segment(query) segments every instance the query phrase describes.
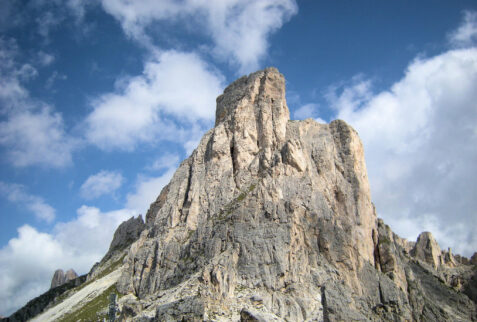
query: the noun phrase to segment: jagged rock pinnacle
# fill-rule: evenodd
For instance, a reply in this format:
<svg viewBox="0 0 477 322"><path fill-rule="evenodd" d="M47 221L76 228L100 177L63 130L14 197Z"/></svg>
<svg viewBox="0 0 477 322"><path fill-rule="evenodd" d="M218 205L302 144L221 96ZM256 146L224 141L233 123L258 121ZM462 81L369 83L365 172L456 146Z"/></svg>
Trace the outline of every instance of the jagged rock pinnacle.
<svg viewBox="0 0 477 322"><path fill-rule="evenodd" d="M289 113L285 98L285 78L275 67L270 67L265 69L240 78L229 85L224 91L224 93L217 98L216 117L216 126L221 122L230 117L239 109L251 104L254 107L246 112L252 112L258 114L258 110L263 108L269 111L269 113L274 112L277 120L283 118L282 122L289 121Z"/></svg>
<svg viewBox="0 0 477 322"><path fill-rule="evenodd" d="M54 273L51 283L51 287L49 288L54 288L77 278L78 276L76 272L73 269L69 269L66 273L61 269L57 269Z"/></svg>
<svg viewBox="0 0 477 322"><path fill-rule="evenodd" d="M259 151L263 151L264 155L261 160L265 165L269 163L272 150L280 147L285 141L287 123L289 119L289 112L285 97L285 78L276 68L271 67L240 78L225 89L223 94L217 98L216 119L216 128L225 132L230 138L230 148L234 154L234 165L239 168L246 167Z"/></svg>
<svg viewBox="0 0 477 322"><path fill-rule="evenodd" d="M423 261L431 265L435 268L439 267L443 261L443 258L441 258L441 250L437 242L434 238L430 232L424 232L419 235L416 243L412 251L412 255L418 259Z"/></svg>

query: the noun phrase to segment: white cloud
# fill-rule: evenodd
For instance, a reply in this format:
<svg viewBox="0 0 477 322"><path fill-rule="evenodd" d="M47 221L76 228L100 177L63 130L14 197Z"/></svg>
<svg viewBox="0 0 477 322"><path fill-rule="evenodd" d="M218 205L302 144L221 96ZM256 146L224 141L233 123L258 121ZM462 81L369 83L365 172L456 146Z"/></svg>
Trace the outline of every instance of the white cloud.
<svg viewBox="0 0 477 322"><path fill-rule="evenodd" d="M404 77L388 90L374 94L370 82L359 78L340 92L327 96L338 113L338 117L348 122L357 129L364 144L372 192L379 216L383 217L403 237L415 239L417 235L416 227L424 229L431 228L442 247L450 246L458 252L470 255L477 247L477 229L476 214L477 204L475 183L477 178L477 92L477 47L450 51L434 57L416 60L409 65Z"/></svg>
<svg viewBox="0 0 477 322"><path fill-rule="evenodd" d="M298 9L295 0L188 0L179 2L172 0L159 1L147 0L134 1L128 0L103 0L102 3L105 10L119 20L126 34L151 47L152 42L145 29L157 21L163 21L180 22L197 31L202 31L211 38L214 43L213 52L223 60L240 67L240 73L247 73L258 68L259 62L266 54L268 46L268 36L279 28L297 13Z"/></svg>
<svg viewBox="0 0 477 322"><path fill-rule="evenodd" d="M141 214L145 214L149 208L150 204L155 201L163 187L168 184L173 175L175 171L175 167L170 167L165 173L158 177L139 176L136 184L136 188L135 192L127 195L127 199L126 206L130 209L134 209Z"/></svg>
<svg viewBox="0 0 477 322"><path fill-rule="evenodd" d="M41 51L39 51L37 55L39 64L43 66L47 66L53 63L55 59L55 56L51 54Z"/></svg>
<svg viewBox="0 0 477 322"><path fill-rule="evenodd" d="M38 74L37 70L32 66L29 64L23 64L19 69L15 70L15 76L19 78L20 80L24 81L28 81L36 77Z"/></svg>
<svg viewBox="0 0 477 322"><path fill-rule="evenodd" d="M86 13L86 8L95 5L95 0L69 0L66 2L66 6L75 17L76 18L76 22L82 22L84 17Z"/></svg>
<svg viewBox="0 0 477 322"><path fill-rule="evenodd" d="M6 41L0 38L0 114L3 118L0 122L0 145L6 149L4 154L13 165L19 167L34 165L40 165L48 167L62 167L70 164L72 152L76 145L76 141L68 137L65 131L62 116L53 110L51 106L31 98L29 93L22 83L29 80L37 75L36 69L28 64L18 65L15 60L18 50L15 41Z"/></svg>
<svg viewBox="0 0 477 322"><path fill-rule="evenodd" d="M81 32L84 32L84 29L88 29L88 27L84 22L84 18L87 8L96 5L96 0L33 0L29 2L29 6L24 11L24 15L34 15L38 17L35 20L37 28L36 27L36 32L43 37L43 41L49 42L51 32L57 30L63 22L67 20L70 22L72 17L77 26L81 25L81 29L77 29ZM26 12L29 10L34 12Z"/></svg>
<svg viewBox="0 0 477 322"><path fill-rule="evenodd" d="M466 47L474 45L477 43L477 12L473 11L464 11L464 20L460 27L456 30L449 34L449 39L451 44L457 47Z"/></svg>
<svg viewBox="0 0 477 322"><path fill-rule="evenodd" d="M59 223L55 226L54 233L55 239L59 241L63 247L72 251L77 254L81 254L90 258L94 257L96 261L105 255L113 236L114 232L119 224L133 216L137 216L137 212L129 209L123 209L107 212L101 212L97 207L82 206L77 211L77 218L72 221L64 223ZM90 261L85 263L80 262L78 270L82 272L90 269L94 261Z"/></svg>
<svg viewBox="0 0 477 322"><path fill-rule="evenodd" d="M45 88L50 89L51 89L54 84L57 80L66 80L67 78L67 76L56 71L55 70L45 82Z"/></svg>
<svg viewBox="0 0 477 322"><path fill-rule="evenodd" d="M220 57L233 63L238 63L240 67L240 73L246 73L258 69L260 59L265 56L268 48L268 36L273 32L277 30L299 10L294 0L254 0L244 1L234 0L225 2L220 0L214 1L202 0L202 4L208 12L208 28L215 43L215 51Z"/></svg>
<svg viewBox="0 0 477 322"><path fill-rule="evenodd" d="M200 142L202 135L197 136L193 136L191 135L189 139L184 143L184 148L187 155L189 155L196 149Z"/></svg>
<svg viewBox="0 0 477 322"><path fill-rule="evenodd" d="M71 164L72 160L71 155L75 145L74 141L68 138L65 132L62 118L60 114L52 112L51 107L45 106L34 111L30 110L17 111L10 113L9 117L6 121L0 122L0 144L7 148L6 155L11 164L18 167L23 167L37 164L48 167L62 167Z"/></svg>
<svg viewBox="0 0 477 322"><path fill-rule="evenodd" d="M162 189L170 180L179 161L179 156L172 154L165 154L157 159L148 170L158 170L163 172L157 177L140 175L137 180L134 192L127 195L127 200L125 208L114 211L104 212L97 208L84 205L78 209L76 218L68 222L57 223L51 233L43 233L28 225L24 225L18 229L18 236L10 240L7 245L0 249L0 284L2 288L0 295L0 312L7 316L23 305L29 300L48 290L53 273L58 268L67 269L72 268L80 274L87 273L94 263L104 256L112 239L115 230L120 223L139 213L145 213ZM83 195L83 186L88 196L97 196L104 193L109 193L116 189L110 187L119 187L122 177L119 173L102 171L96 175L90 177L81 188ZM10 185L0 182L0 192L11 201L34 204L31 208L41 205L42 199L25 193L23 185Z"/></svg>
<svg viewBox="0 0 477 322"><path fill-rule="evenodd" d="M153 59L147 62L142 75L128 78L122 81L116 92L103 95L92 102L93 110L86 120L86 136L89 141L103 149L112 149L116 148L130 150L139 142L154 142L159 139L180 140L196 126L196 122L210 122L213 118L215 110L215 100L223 87L223 77L211 68L195 54L172 51L167 51L159 54ZM174 119L185 125L185 128L179 128L174 121Z"/></svg>
<svg viewBox="0 0 477 322"><path fill-rule="evenodd" d="M18 55L18 47L16 41L12 39L5 39L0 36L0 102L2 103L0 106L0 113L4 114L10 111L14 108L17 101L23 101L28 97L28 93L24 87L20 83L21 70L27 69L26 67L18 66L15 60Z"/></svg>
<svg viewBox="0 0 477 322"><path fill-rule="evenodd" d="M179 155L166 152L155 160L154 161L151 165L147 167L150 170L161 170L171 168L175 168L179 162Z"/></svg>
<svg viewBox="0 0 477 322"><path fill-rule="evenodd" d="M8 244L0 250L0 283L2 286L2 292L0 295L0 311L4 314L8 315L34 297L47 290L49 281L52 273L56 268L58 258L63 257L61 246L47 234L40 233L28 225L23 225L18 231L19 237L10 240Z"/></svg>
<svg viewBox="0 0 477 322"><path fill-rule="evenodd" d="M294 119L300 120L303 120L308 118L312 118L316 116L317 115L318 105L319 104L310 103L308 104L302 105L302 106L295 110L294 115L293 113Z"/></svg>
<svg viewBox="0 0 477 322"><path fill-rule="evenodd" d="M80 274L87 273L94 263L102 258L106 252L112 239L115 230L120 223L134 215L134 212L126 209L103 213L98 208L83 206L77 210L77 218L70 222L57 224L51 234L43 233L28 225L24 225L18 229L18 237L11 239L6 246L0 249L0 284L2 288L0 295L0 312L7 316L23 305L29 300L48 290L54 271L59 268L66 269L72 268Z"/></svg>
<svg viewBox="0 0 477 322"><path fill-rule="evenodd" d="M390 225L393 230L406 232L408 236L412 236L412 241L417 239L414 237L425 231L431 232L438 242L441 249L446 249L451 246L453 253L464 254L469 257L476 251L475 244L475 240L469 244L469 240L476 238L472 236L473 232L469 232L468 223L466 222L456 222L451 225L447 225L443 226L440 219L437 216L429 214L424 214L415 218L409 217L389 218L386 223ZM460 245L457 247L453 247L456 245Z"/></svg>
<svg viewBox="0 0 477 322"><path fill-rule="evenodd" d="M64 17L63 15L59 15L52 11L46 10L48 11L44 11L42 15L37 18L36 21L38 27L37 31L40 35L46 39L48 39L50 34L51 30L55 28L63 21Z"/></svg>
<svg viewBox="0 0 477 322"><path fill-rule="evenodd" d="M43 220L47 222L52 222L55 217L55 209L49 205L40 197L29 194L24 190L26 190L23 185L15 184L11 184L5 183L0 181L0 194L12 202L22 205L34 214L37 219Z"/></svg>
<svg viewBox="0 0 477 322"><path fill-rule="evenodd" d="M89 177L82 185L80 189L80 193L83 198L88 199L92 199L97 198L103 195L110 194L116 191L122 184L124 180L123 176L118 172L111 171L107 171L103 170L96 174Z"/></svg>

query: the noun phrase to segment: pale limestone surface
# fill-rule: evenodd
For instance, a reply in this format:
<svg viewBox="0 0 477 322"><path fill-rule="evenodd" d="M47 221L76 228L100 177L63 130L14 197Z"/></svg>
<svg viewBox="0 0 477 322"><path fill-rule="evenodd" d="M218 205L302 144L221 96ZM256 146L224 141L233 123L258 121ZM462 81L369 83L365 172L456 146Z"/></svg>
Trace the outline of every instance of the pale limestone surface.
<svg viewBox="0 0 477 322"><path fill-rule="evenodd" d="M441 255L441 250L436 240L435 240L430 232L424 232L419 235L416 243L412 251L412 255L416 258L425 262L429 264L434 268L440 267L443 262L443 259Z"/></svg>

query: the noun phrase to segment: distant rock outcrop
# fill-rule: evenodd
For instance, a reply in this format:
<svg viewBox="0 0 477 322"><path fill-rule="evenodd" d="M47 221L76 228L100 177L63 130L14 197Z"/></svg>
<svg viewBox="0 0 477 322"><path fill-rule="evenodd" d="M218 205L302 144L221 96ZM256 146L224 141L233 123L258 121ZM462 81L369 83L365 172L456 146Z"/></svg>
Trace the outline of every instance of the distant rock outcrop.
<svg viewBox="0 0 477 322"><path fill-rule="evenodd" d="M416 243L412 251L412 256L429 264L434 268L438 268L443 263L443 259L441 255L441 250L438 244L430 232L424 232L419 235Z"/></svg>
<svg viewBox="0 0 477 322"><path fill-rule="evenodd" d="M69 269L66 273L61 269L57 269L54 273L51 283L51 287L49 288L55 288L77 278L78 276L76 272L72 269Z"/></svg>

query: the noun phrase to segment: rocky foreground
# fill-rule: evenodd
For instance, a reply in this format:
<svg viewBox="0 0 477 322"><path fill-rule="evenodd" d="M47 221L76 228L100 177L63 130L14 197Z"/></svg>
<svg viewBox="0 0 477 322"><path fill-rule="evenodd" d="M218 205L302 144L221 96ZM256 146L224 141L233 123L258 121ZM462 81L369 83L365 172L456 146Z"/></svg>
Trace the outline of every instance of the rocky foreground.
<svg viewBox="0 0 477 322"><path fill-rule="evenodd" d="M362 144L355 130L340 119L324 125L313 120L291 121L286 103L284 77L273 67L236 80L217 99L215 127L205 134L196 150L184 161L148 211L145 222L140 218L123 223L116 233L109 252L91 271L85 283L67 290L47 303L40 311L65 321L101 319L107 315L106 293L118 293L118 318L123 321L444 321L477 321L477 254L470 259L441 250L430 233L422 233L416 242L409 242L396 235L377 216L371 200ZM92 298L58 308L82 290ZM96 283L106 289L96 293Z"/></svg>

